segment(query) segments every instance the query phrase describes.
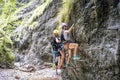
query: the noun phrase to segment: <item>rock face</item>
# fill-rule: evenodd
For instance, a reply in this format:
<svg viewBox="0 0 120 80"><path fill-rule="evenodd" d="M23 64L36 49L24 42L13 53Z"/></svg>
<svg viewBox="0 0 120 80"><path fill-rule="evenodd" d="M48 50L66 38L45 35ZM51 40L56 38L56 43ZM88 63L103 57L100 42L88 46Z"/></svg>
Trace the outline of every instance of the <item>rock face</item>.
<svg viewBox="0 0 120 80"><path fill-rule="evenodd" d="M73 13L71 15L71 22L77 23L75 24L75 29L73 34L74 36L75 41L79 43L80 47L80 51L79 53L81 57L82 60L86 60L83 62L84 61L79 61L73 65L76 65L77 67L81 67L81 69L77 69L76 67L76 74L73 74L74 69L72 70L71 71L72 74L70 74L71 78L70 80L81 80L81 76L77 73L81 73L82 72L85 78L83 79L86 80L118 80L120 79L119 70L120 65L119 67L120 43L120 11L120 4L119 0L108 0L110 1L104 0L84 0L86 1L81 0L75 5ZM74 76L76 76L76 79L74 79Z"/></svg>
<svg viewBox="0 0 120 80"><path fill-rule="evenodd" d="M120 78L120 27L120 4L119 0L77 0L77 1L78 2L74 3L74 7L73 10L70 15L70 20L68 24L71 25L71 23L74 23L75 25L72 35L75 42L79 43L79 54L82 60L83 61L72 61L73 67L72 69L67 68L63 73L63 78L65 74L69 80L119 80ZM39 22L36 28L35 29L30 31L25 39L23 38L25 35L24 33L21 42L22 40L24 41L17 46L20 49L15 53L22 53L22 55L20 61L24 62L25 63L36 64L40 65L43 61L46 62L52 62L52 56L50 52L50 41L52 38L52 31L57 27L59 19L59 18L55 16L57 15L58 11L61 6L61 0L53 0L50 4L48 8L45 9L44 13L40 16L38 20Z"/></svg>
<svg viewBox="0 0 120 80"><path fill-rule="evenodd" d="M37 28L34 29L34 30L23 28L22 31L22 36L20 41L15 43L15 47L20 49L14 53L18 53L22 56L16 55L17 59L20 58L21 58L20 61L21 62L24 64L29 64L27 63L32 64L38 65L42 63L44 62L42 61L48 62L52 62L52 55L50 49L51 51L50 46L50 41L52 38L52 31L57 27L58 17L54 17L57 15L58 9L60 6L60 0L56 1L57 0L53 0L52 3L50 3L48 8L44 11L43 15L41 15L38 19L38 23ZM29 10L29 12L25 14L30 14L29 16L33 15L30 13L32 12L33 14L33 12L36 8L32 5L28 7L24 10L22 15L26 15L23 13L28 11L26 10ZM38 6L42 4L40 3L43 1L38 0L34 2L34 5ZM26 32L28 34L25 34L25 30ZM21 17L24 18L24 17L25 16ZM16 37L15 40L16 42Z"/></svg>

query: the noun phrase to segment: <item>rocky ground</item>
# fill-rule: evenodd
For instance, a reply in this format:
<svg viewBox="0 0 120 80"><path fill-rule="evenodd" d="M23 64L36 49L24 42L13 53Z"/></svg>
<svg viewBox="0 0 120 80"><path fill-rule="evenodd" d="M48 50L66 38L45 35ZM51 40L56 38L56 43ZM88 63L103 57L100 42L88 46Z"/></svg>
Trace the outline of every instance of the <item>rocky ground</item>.
<svg viewBox="0 0 120 80"><path fill-rule="evenodd" d="M22 67L16 67L13 69L1 69L0 67L0 80L62 80L61 76L56 75L56 70L47 66L36 66L38 67L34 66L35 67L31 66L25 67L26 66Z"/></svg>

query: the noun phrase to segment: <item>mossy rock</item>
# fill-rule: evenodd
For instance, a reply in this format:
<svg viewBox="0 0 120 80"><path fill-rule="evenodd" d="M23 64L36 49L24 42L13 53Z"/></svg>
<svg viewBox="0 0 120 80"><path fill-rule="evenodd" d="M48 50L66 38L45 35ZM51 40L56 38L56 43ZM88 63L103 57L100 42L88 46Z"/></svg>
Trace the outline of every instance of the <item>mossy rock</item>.
<svg viewBox="0 0 120 80"><path fill-rule="evenodd" d="M5 68L13 68L14 64L15 57L13 53L11 52L7 52L3 50L3 52L0 52L0 58L1 56L0 61L0 67Z"/></svg>

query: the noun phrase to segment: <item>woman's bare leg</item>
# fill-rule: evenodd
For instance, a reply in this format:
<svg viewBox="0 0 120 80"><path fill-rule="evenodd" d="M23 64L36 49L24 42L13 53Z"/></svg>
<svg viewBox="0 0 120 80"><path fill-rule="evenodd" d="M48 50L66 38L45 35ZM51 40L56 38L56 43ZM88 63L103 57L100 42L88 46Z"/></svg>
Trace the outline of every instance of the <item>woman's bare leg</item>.
<svg viewBox="0 0 120 80"><path fill-rule="evenodd" d="M71 60L72 56L72 50L70 49L68 49L68 55L69 53L68 57L67 64L69 64Z"/></svg>
<svg viewBox="0 0 120 80"><path fill-rule="evenodd" d="M60 68L61 62L61 56L59 56L58 59L58 68Z"/></svg>
<svg viewBox="0 0 120 80"><path fill-rule="evenodd" d="M61 57L61 61L60 66L63 66L64 65L65 55L64 51L60 51Z"/></svg>
<svg viewBox="0 0 120 80"><path fill-rule="evenodd" d="M76 43L70 43L69 45L69 49L74 49L74 54L77 54L78 48L78 44Z"/></svg>
<svg viewBox="0 0 120 80"><path fill-rule="evenodd" d="M68 47L68 52L69 56L68 57L67 64L69 64L73 55L72 51L74 48L74 55L76 55L78 50L78 44L76 43L70 43Z"/></svg>
<svg viewBox="0 0 120 80"><path fill-rule="evenodd" d="M77 54L78 50L78 44L76 43L74 47L74 54Z"/></svg>

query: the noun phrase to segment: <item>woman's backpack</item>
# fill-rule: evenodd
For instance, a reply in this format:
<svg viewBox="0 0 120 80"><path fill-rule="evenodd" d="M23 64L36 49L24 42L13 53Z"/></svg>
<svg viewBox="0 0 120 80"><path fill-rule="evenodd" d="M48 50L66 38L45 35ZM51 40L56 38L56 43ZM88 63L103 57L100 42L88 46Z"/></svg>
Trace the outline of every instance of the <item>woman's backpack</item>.
<svg viewBox="0 0 120 80"><path fill-rule="evenodd" d="M64 34L63 36L63 32L62 30L60 37L60 38L62 42L65 41Z"/></svg>
<svg viewBox="0 0 120 80"><path fill-rule="evenodd" d="M57 50L58 45L57 44L55 40L55 38L53 38L51 42L51 45L53 50Z"/></svg>

